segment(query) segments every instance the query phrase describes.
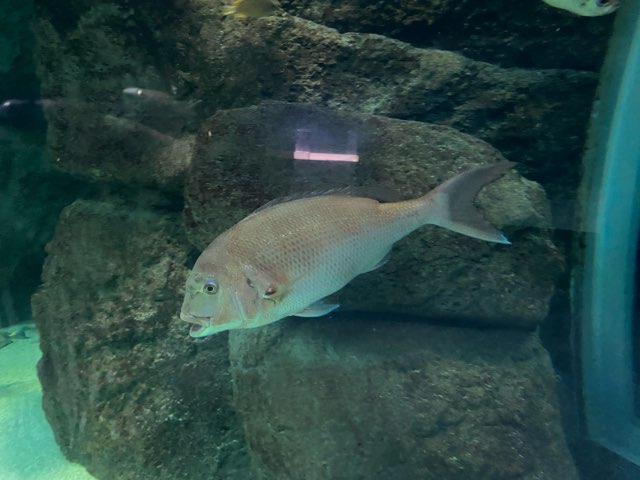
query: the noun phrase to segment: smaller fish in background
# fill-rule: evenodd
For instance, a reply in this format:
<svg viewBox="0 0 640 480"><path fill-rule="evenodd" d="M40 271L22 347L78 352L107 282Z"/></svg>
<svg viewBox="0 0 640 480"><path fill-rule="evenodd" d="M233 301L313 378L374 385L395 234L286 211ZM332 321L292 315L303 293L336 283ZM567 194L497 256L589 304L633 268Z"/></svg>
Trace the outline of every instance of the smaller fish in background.
<svg viewBox="0 0 640 480"><path fill-rule="evenodd" d="M610 14L619 8L621 0L542 0L546 3L551 6L568 11L577 15L584 16L600 16Z"/></svg>
<svg viewBox="0 0 640 480"><path fill-rule="evenodd" d="M150 89L135 87L127 87L122 90L123 99L131 99L135 102L141 103L161 105L165 106L169 108L189 110L202 101L198 100L190 100L186 101L178 100L172 95L161 91Z"/></svg>
<svg viewBox="0 0 640 480"><path fill-rule="evenodd" d="M176 101L172 96L164 92L158 91L157 90L134 87L127 87L123 89L122 93L124 96L135 97L140 97L141 99L168 102L172 102Z"/></svg>
<svg viewBox="0 0 640 480"><path fill-rule="evenodd" d="M8 334L9 338L14 339L26 339L31 338L26 335L26 331L30 329L30 327L23 327L18 330L14 332Z"/></svg>
<svg viewBox="0 0 640 480"><path fill-rule="evenodd" d="M197 112L195 106L199 104L201 100L179 100L171 94L156 90L132 86L122 89L122 102L120 106L119 116L150 128L162 134L173 136L180 136L184 130L194 130L197 126Z"/></svg>
<svg viewBox="0 0 640 480"><path fill-rule="evenodd" d="M0 348L2 348L14 342L12 340L22 340L31 338L26 335L26 331L31 327L23 327L18 330L14 332L0 332Z"/></svg>
<svg viewBox="0 0 640 480"><path fill-rule="evenodd" d="M281 8L277 0L231 0L229 4L224 5L222 12L224 16L233 16L238 19L251 18L259 18L271 16L278 12Z"/></svg>

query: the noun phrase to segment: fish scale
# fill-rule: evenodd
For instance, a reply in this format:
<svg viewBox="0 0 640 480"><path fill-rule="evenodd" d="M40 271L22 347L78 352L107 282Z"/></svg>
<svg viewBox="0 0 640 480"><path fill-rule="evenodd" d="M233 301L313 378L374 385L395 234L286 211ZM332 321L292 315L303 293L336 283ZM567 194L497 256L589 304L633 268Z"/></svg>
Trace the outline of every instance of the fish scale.
<svg viewBox="0 0 640 480"><path fill-rule="evenodd" d="M382 203L368 198L339 195L316 196L280 203L255 212L215 239L198 259L188 279L181 315L182 319L193 324L190 334L197 337L235 328L250 328L268 324L290 315L317 316L332 310L332 306L318 303L322 299L340 289L356 276L378 267L396 242L423 224L434 224L487 241L508 243L505 237L493 227L474 209L473 200L480 189L500 176L514 164L510 162L500 162L492 165L477 167L454 177L422 197L402 202Z"/></svg>
<svg viewBox="0 0 640 480"><path fill-rule="evenodd" d="M385 252L396 239L389 234L394 230L392 223L398 221L398 216L391 214L381 214L378 202L369 199L338 196L328 196L305 199L272 207L271 211L265 212L264 222L276 227L266 236L262 224L248 223L238 229L239 237L233 248L235 252L249 262L254 262L269 271L287 271L290 278L298 278L322 265L331 265L337 276L334 280L341 281L340 274L352 275L352 270L347 271L349 264L375 264L377 259L369 259L365 256L354 256L358 249L368 248L373 238L376 246L383 244L382 248ZM305 211L314 211L316 215L306 216ZM274 234L279 231L286 233Z"/></svg>

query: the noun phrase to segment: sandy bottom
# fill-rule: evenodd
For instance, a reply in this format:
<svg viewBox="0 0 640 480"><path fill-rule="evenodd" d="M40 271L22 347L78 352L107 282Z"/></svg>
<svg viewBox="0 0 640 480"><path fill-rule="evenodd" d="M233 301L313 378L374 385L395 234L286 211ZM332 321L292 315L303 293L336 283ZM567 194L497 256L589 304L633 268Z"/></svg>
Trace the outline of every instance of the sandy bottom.
<svg viewBox="0 0 640 480"><path fill-rule="evenodd" d="M55 442L53 434L41 408L41 391L36 372L36 364L40 356L37 334L34 330L27 330L28 339L16 339L10 344L0 349L0 479L8 480L94 480L83 467L69 462L64 458ZM19 326L0 330L9 333L18 330Z"/></svg>

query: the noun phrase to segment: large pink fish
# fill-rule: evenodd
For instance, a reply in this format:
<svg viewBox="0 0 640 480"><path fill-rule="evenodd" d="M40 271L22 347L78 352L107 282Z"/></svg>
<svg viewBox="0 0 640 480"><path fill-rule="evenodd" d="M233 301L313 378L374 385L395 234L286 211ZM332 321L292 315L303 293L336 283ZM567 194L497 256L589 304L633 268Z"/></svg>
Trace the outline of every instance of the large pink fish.
<svg viewBox="0 0 640 480"><path fill-rule="evenodd" d="M391 203L381 203L369 198L335 195L316 196L280 203L255 212L216 238L198 258L188 278L180 318L191 324L190 336L202 337L230 329L251 328L269 324L291 315L310 317L325 315L339 306L325 303L323 299L341 288L358 275L375 269L384 263L394 243L425 224L437 225L473 237L492 242L509 243L505 236L488 223L473 206L473 200L482 187L495 180L512 167L512 162L502 162L473 168L450 179L418 199Z"/></svg>

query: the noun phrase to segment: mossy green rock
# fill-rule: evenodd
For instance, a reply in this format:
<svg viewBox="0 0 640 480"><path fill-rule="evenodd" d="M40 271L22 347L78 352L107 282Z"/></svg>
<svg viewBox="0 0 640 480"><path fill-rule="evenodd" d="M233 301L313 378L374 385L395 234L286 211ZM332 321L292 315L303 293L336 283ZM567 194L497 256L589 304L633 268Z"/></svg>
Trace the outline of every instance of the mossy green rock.
<svg viewBox="0 0 640 480"><path fill-rule="evenodd" d="M138 480L189 480L211 478L226 480L250 480L251 476L241 428L232 405L226 336L215 337L205 344L196 344L188 338L186 326L177 319L187 270L184 264L190 249L181 231L178 216L156 209L161 200L152 195L139 203L129 203L113 198L96 201L77 201L63 211L53 240L49 243L41 290L33 297L34 320L41 335L42 358L39 367L44 409L57 441L66 457L83 465L99 479Z"/></svg>
<svg viewBox="0 0 640 480"><path fill-rule="evenodd" d="M243 422L260 480L377 480L400 479L441 480L538 480L577 480L577 475L563 435L555 391L555 378L547 355L535 333L448 328L369 318L355 320L342 316L337 319L293 319L258 329L230 333L230 349L236 405Z"/></svg>

